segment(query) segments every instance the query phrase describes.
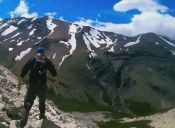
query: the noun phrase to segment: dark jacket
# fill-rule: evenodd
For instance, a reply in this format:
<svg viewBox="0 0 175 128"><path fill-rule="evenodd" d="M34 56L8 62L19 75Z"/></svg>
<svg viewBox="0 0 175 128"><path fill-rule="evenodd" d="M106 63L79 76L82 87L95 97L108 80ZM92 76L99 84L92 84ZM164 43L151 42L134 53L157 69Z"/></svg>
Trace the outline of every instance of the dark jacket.
<svg viewBox="0 0 175 128"><path fill-rule="evenodd" d="M47 78L46 74L47 72L41 75L36 74L34 70L34 65L36 61L36 57L33 57L29 59L22 69L21 75L20 75L22 78L26 75L29 70L30 70L29 80L29 84L45 84L45 86L47 82ZM44 65L46 72L48 69L53 76L57 76L57 73L55 68L51 61L46 57L44 57L45 63L46 61L45 67Z"/></svg>

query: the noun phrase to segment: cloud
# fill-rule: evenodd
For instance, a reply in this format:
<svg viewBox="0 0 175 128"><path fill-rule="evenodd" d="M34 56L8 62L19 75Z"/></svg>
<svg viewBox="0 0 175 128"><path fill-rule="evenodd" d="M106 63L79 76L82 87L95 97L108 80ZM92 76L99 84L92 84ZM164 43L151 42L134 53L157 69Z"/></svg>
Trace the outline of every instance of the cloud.
<svg viewBox="0 0 175 128"><path fill-rule="evenodd" d="M63 16L62 15L61 17L60 15L59 20L66 21L68 20L65 20Z"/></svg>
<svg viewBox="0 0 175 128"><path fill-rule="evenodd" d="M4 19L0 18L0 22L1 21Z"/></svg>
<svg viewBox="0 0 175 128"><path fill-rule="evenodd" d="M29 13L29 8L26 2L24 1L26 0L20 0L20 2L18 6L17 6L15 10L10 12L10 15L12 18L17 17L34 18L35 18L39 15L35 12L34 12L30 14Z"/></svg>
<svg viewBox="0 0 175 128"><path fill-rule="evenodd" d="M161 5L154 0L121 0L120 2L115 4L113 8L115 10L120 12L124 12L134 9L140 10L138 11L142 12L146 12L151 11L151 12L155 11L154 12L158 11L162 12L165 12L169 9L165 6Z"/></svg>
<svg viewBox="0 0 175 128"><path fill-rule="evenodd" d="M79 19L79 20L74 22L74 24L77 24L81 26L93 26L93 25L95 21L90 19L86 19L82 17L81 17L77 19ZM100 23L100 22L99 21L99 23Z"/></svg>
<svg viewBox="0 0 175 128"><path fill-rule="evenodd" d="M46 15L52 18L53 18L58 14L55 12L46 12L48 13L43 13Z"/></svg>
<svg viewBox="0 0 175 128"><path fill-rule="evenodd" d="M100 30L113 32L129 36L137 36L135 35L151 32L161 35L163 35L175 40L175 17L167 13L164 12L169 11L168 8L162 5L161 5L154 0L123 0L113 6L116 11L125 12L134 9L136 9L140 11L140 14L134 14L129 23L123 24L117 24L109 22L101 22L97 20L85 19L83 19L83 18L76 22L78 24L87 26L93 26L98 29Z"/></svg>
<svg viewBox="0 0 175 128"><path fill-rule="evenodd" d="M169 37L170 38L175 39L175 17L173 17L167 14L162 15L162 14L155 12L144 12L138 15L134 15L130 23L126 24L122 24L106 23L102 23L102 22L97 26L96 27L101 30L105 30L114 32L119 33L130 36L136 36L136 35L145 33L152 32Z"/></svg>

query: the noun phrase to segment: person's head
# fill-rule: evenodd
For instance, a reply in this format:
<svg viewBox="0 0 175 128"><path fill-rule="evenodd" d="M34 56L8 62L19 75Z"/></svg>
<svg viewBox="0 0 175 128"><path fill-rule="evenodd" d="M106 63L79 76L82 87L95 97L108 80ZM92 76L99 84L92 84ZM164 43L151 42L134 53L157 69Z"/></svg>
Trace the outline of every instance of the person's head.
<svg viewBox="0 0 175 128"><path fill-rule="evenodd" d="M40 57L44 56L44 51L45 51L44 47L38 47L36 51L37 51L37 56Z"/></svg>

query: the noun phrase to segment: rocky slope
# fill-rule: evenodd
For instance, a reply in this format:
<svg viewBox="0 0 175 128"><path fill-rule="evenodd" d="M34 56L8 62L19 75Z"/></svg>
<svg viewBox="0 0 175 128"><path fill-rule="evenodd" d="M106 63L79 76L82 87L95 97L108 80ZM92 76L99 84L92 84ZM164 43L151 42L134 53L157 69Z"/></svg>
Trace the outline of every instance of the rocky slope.
<svg viewBox="0 0 175 128"><path fill-rule="evenodd" d="M58 109L51 101L47 100L46 105L46 112L47 120L39 120L38 99L36 99L34 104L30 112L28 123L26 127L27 128L98 128L97 124L94 122L108 121L109 119L105 118L105 112L85 113L66 113ZM3 128L16 128L15 125L16 120L20 119L22 117L23 111L22 107L23 103L24 96L26 91L26 86L28 86L24 84L19 92L16 88L17 83L17 79L15 75L10 72L9 70L2 66L0 66L0 127Z"/></svg>
<svg viewBox="0 0 175 128"><path fill-rule="evenodd" d="M149 123L149 127L150 126L154 128L174 128L175 124L174 119L175 109L170 109L172 110L169 110L165 112L159 113L152 115L142 117L134 118L130 119L132 118L123 118L121 121L122 123L140 121L147 120L151 120L151 123Z"/></svg>

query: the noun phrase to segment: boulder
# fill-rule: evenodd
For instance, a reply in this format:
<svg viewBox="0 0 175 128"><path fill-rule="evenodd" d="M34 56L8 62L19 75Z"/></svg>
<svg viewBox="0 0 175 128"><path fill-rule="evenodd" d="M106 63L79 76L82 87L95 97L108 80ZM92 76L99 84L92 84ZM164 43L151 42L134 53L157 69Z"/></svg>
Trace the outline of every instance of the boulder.
<svg viewBox="0 0 175 128"><path fill-rule="evenodd" d="M4 95L2 95L2 101L6 103L8 103L10 99L9 98L8 96Z"/></svg>
<svg viewBox="0 0 175 128"><path fill-rule="evenodd" d="M13 104L6 104L5 106L5 110L7 114L8 117L15 120L21 119L23 116L24 110L22 106L18 107Z"/></svg>
<svg viewBox="0 0 175 128"><path fill-rule="evenodd" d="M6 124L10 124L10 120L5 113L0 113L0 122L5 122ZM1 128L1 127L0 126L0 128Z"/></svg>
<svg viewBox="0 0 175 128"><path fill-rule="evenodd" d="M3 111L5 107L6 106L2 103L0 103L0 111Z"/></svg>
<svg viewBox="0 0 175 128"><path fill-rule="evenodd" d="M4 122L0 122L0 128L10 128L10 126L9 126Z"/></svg>

